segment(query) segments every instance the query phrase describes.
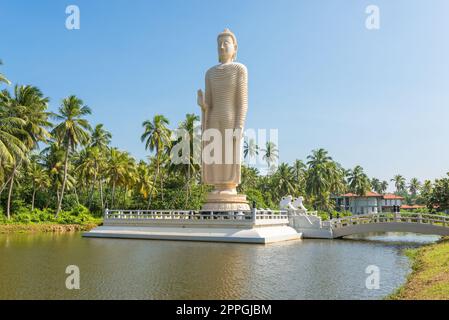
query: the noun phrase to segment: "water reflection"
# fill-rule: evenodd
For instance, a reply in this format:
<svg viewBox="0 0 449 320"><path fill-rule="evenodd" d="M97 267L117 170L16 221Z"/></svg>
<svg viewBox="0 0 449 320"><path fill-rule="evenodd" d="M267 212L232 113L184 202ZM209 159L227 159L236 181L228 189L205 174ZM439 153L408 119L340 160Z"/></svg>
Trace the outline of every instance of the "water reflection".
<svg viewBox="0 0 449 320"><path fill-rule="evenodd" d="M0 235L0 298L5 299L183 299L376 299L384 297L402 284L409 269L408 259L400 253L402 249L419 245L425 242L436 241L436 237L394 234L377 234L363 237L363 241L351 239L341 240L305 240L265 245L109 239L81 238L79 234ZM65 288L65 267L72 264L79 266L81 273L81 289L72 291ZM381 273L381 287L378 291L365 289L365 268L372 264L379 266Z"/></svg>

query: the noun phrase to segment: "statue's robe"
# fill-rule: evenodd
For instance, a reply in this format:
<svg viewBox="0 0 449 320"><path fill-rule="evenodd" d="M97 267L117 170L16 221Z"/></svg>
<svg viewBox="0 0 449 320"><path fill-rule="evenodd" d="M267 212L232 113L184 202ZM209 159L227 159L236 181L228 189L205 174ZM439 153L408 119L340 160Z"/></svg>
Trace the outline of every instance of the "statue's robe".
<svg viewBox="0 0 449 320"><path fill-rule="evenodd" d="M204 162L204 153L202 160L202 179L203 183L213 185L219 189L234 188L241 182L241 138L233 139L232 145L233 155L232 164L226 163L225 142L225 129L240 129L242 136L248 105L248 100L247 69L243 64L232 62L215 66L209 69L206 74L205 85L205 101L208 107L203 113L203 117L202 122L203 130L213 128L218 130L221 134L222 141L221 164L214 163L209 165ZM203 142L203 151L205 146L210 142Z"/></svg>

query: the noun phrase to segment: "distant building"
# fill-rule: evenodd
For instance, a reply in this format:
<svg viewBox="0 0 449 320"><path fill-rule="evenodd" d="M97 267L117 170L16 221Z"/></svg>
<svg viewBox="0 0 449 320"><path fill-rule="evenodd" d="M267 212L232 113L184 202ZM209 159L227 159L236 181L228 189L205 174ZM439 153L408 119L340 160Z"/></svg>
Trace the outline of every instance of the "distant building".
<svg viewBox="0 0 449 320"><path fill-rule="evenodd" d="M342 195L333 197L336 201L336 205L337 211L349 211L355 214L366 214L386 212L393 212L393 206L401 206L404 199L403 197L392 194L384 194L384 195L373 192L368 192L362 196L353 193L349 193Z"/></svg>
<svg viewBox="0 0 449 320"><path fill-rule="evenodd" d="M420 205L414 204L416 205L403 205L399 208L402 210L405 210L410 211L420 209L420 210L425 209L426 209L428 208L424 205Z"/></svg>

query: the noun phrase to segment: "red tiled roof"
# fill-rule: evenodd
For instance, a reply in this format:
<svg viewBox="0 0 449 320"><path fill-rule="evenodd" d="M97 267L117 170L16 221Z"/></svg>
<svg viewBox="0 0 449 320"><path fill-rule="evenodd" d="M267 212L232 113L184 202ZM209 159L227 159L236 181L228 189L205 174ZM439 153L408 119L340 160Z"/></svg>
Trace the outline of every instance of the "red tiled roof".
<svg viewBox="0 0 449 320"><path fill-rule="evenodd" d="M401 205L402 206L399 208L403 209L419 209L426 208L426 206L422 205Z"/></svg>
<svg viewBox="0 0 449 320"><path fill-rule="evenodd" d="M356 198L359 197L377 197L382 198L386 200L404 200L404 197L389 193L384 195L374 192L368 191L365 195L361 196L353 193L347 193L341 196L344 197Z"/></svg>
<svg viewBox="0 0 449 320"><path fill-rule="evenodd" d="M347 193L341 196L346 197L383 197L382 195L374 192L368 191L365 195L361 196L353 193Z"/></svg>
<svg viewBox="0 0 449 320"><path fill-rule="evenodd" d="M395 199L402 200L405 198L394 194L386 194L382 197L387 200L391 200Z"/></svg>

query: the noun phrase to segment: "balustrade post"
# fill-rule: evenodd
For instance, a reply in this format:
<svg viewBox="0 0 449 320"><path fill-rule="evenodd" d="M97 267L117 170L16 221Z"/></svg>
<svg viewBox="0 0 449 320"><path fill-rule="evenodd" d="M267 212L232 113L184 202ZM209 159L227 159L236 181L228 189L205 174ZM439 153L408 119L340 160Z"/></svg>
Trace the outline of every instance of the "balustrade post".
<svg viewBox="0 0 449 320"><path fill-rule="evenodd" d="M108 219L109 213L108 207L107 209L106 207L104 214L104 220Z"/></svg>
<svg viewBox="0 0 449 320"><path fill-rule="evenodd" d="M256 222L254 221L256 221L256 217L257 211L256 207L254 207L251 209L251 213L252 221Z"/></svg>

